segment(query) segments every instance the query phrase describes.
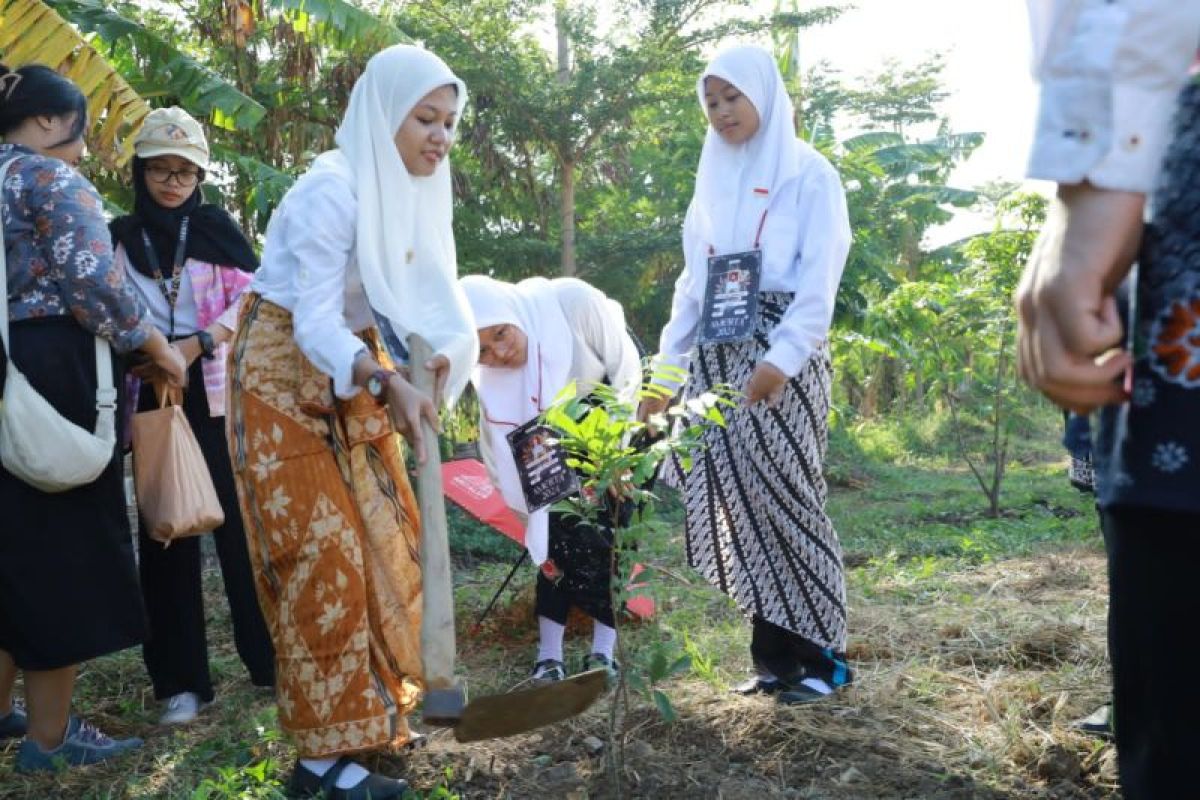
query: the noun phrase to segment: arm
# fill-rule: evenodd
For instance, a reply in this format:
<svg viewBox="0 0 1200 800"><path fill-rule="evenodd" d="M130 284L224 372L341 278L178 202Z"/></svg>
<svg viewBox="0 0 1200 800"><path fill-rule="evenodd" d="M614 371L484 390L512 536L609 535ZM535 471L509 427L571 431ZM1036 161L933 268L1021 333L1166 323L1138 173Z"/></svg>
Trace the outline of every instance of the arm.
<svg viewBox="0 0 1200 800"><path fill-rule="evenodd" d="M94 335L108 340L118 353L141 350L162 370L172 385L181 386L186 382L186 365L180 352L144 318L144 308L125 281L123 270L114 260L110 233L101 212L102 203L93 186L73 169L56 160L38 159L25 176L30 187L28 202L34 211L35 241L62 291L66 305L77 322Z"/></svg>
<svg viewBox="0 0 1200 800"><path fill-rule="evenodd" d="M685 371L690 363L690 352L694 345L701 314L701 299L697 296L702 294L694 284L692 273L695 268L689 262L698 256L694 255L695 239L693 235L693 216L690 207L683 225L683 243L685 266L675 283L670 317L660 336L659 351L652 361L654 365L664 364ZM672 390L678 390L680 382L658 377L654 382Z"/></svg>
<svg viewBox="0 0 1200 800"><path fill-rule="evenodd" d="M102 203L94 188L81 176L65 164L49 159L37 159L23 177L30 187L28 203L32 210L35 242L62 289L64 302L77 322L91 333L109 340L117 351L122 353L141 348L152 337L153 327L143 320L144 312L137 297L126 283L123 272L115 261L109 232L101 212Z"/></svg>
<svg viewBox="0 0 1200 800"><path fill-rule="evenodd" d="M838 173L822 158L804 179L798 191L797 215L800 225L796 245L799 251L799 280L792 302L769 338L770 346L763 358L789 379L799 373L815 350L827 337L833 316L836 297L852 239L844 191Z"/></svg>
<svg viewBox="0 0 1200 800"><path fill-rule="evenodd" d="M1059 181L1059 191L1015 295L1019 314L1018 351L1021 375L1058 404L1081 412L1125 399L1116 380L1130 363L1129 355L1116 350L1124 336L1112 293L1133 264L1141 234L1145 195L1153 185L1169 136L1171 112L1200 35L1200 4L1194 0L1129 0L1119 3L1029 1L1035 36L1035 71L1042 83L1041 105L1029 169L1030 176Z"/></svg>
<svg viewBox="0 0 1200 800"><path fill-rule="evenodd" d="M1144 193L1150 190L1170 134L1170 119L1200 38L1200 4L1194 0L1122 0L1115 2L1052 0L1028 0L1034 39L1034 73L1041 85L1038 118L1028 169L1029 177L1069 184L1088 182L1107 189Z"/></svg>
<svg viewBox="0 0 1200 800"><path fill-rule="evenodd" d="M346 324L344 302L347 270L355 244L357 203L351 188L336 178L331 177L300 188L302 192L288 197L286 226L277 245L286 249L295 262L292 281L296 299L293 310L294 334L298 346L307 358L324 373L332 377L336 396L347 399L357 394L362 383L355 380L354 369L356 359L365 344Z"/></svg>

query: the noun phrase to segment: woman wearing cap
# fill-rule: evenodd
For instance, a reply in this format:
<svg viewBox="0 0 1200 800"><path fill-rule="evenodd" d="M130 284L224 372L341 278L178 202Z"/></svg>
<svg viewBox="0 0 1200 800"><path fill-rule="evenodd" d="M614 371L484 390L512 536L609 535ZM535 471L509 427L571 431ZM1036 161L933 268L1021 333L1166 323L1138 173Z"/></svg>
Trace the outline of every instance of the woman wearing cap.
<svg viewBox="0 0 1200 800"><path fill-rule="evenodd" d="M683 231L685 267L676 284L671 317L661 336L658 363L692 367L685 395L696 396L718 382L744 389L745 404L726 414L727 426L706 432L706 447L685 476L678 471L665 477L682 484L687 500L686 530L689 562L738 604L752 620L751 652L758 674L739 691L777 693L782 702L806 702L824 697L851 678L845 663L846 613L843 564L838 537L825 511L826 486L822 475L832 368L826 339L851 237L844 195L838 174L821 155L796 137L792 104L772 56L760 47L740 46L721 52L698 80L698 96L710 122ZM738 297L727 288L733 282L751 296L757 269L756 293L757 317L741 332L707 296ZM662 412L665 400L643 400L642 418Z"/></svg>
<svg viewBox="0 0 1200 800"><path fill-rule="evenodd" d="M535 682L555 682L565 677L563 639L569 612L574 605L593 618L593 641L583 669L603 668L616 673L613 653L616 637L609 585L612 572L612 532L587 524L573 515L542 509L529 514L508 434L541 414L573 380L582 397L603 381L631 402L641 384L641 368L637 350L627 330L621 306L581 280L532 278L513 285L475 274L461 280L477 326L480 347L479 366L472 377L481 405L481 449L490 474L509 506L526 520L526 547L539 570L536 588L536 610L539 626L539 645L532 676Z"/></svg>
<svg viewBox="0 0 1200 800"><path fill-rule="evenodd" d="M402 356L399 337L419 333L437 354L428 364L450 397L461 391L476 357L476 334L456 276L448 150L466 98L466 87L438 57L417 47L397 45L374 56L356 83L334 149L321 155L285 197L268 226L262 263L242 309L230 364L228 434L259 596L275 643L279 721L300 752L289 786L295 793L322 793L326 798L394 798L404 793L406 783L371 773L350 758L353 753L402 747L412 739L405 717L415 708L421 693L421 624L420 521L405 469L400 432L410 438L419 462L436 443L420 439L421 418L436 424L436 399L417 391L395 367L393 356Z"/></svg>
<svg viewBox="0 0 1200 800"><path fill-rule="evenodd" d="M90 432L97 422L96 336L108 341L116 353L142 351L178 385L185 377L183 358L144 317L143 309L115 263L98 193L74 168L82 157L87 119L86 99L78 87L46 66L28 65L11 72L0 64L0 167L7 168L2 194L9 340L0 351L0 376L8 371L4 349L32 385L61 415ZM44 493L0 467L0 508L5 516L0 531L0 740L25 735L14 764L19 772L52 771L63 765L94 764L140 746L140 739L113 740L69 712L78 663L139 644L145 633L125 500L121 461L114 446L112 462L94 482L60 493ZM13 688L18 669L23 672L27 712L14 705ZM120 359L114 359L114 374L121 377Z"/></svg>
<svg viewBox="0 0 1200 800"><path fill-rule="evenodd" d="M200 124L179 107L151 111L134 141L134 212L111 222L117 260L157 328L177 344L189 364L189 382L182 406L204 455L226 519L213 533L231 616L235 645L254 685L268 687L274 684L274 653L258 602L224 432L225 372L228 343L236 326L239 302L258 260L244 235L225 211L204 201L201 186L209 161L208 145ZM214 694L209 668L201 577L200 538L188 537L165 544L149 538L144 522L139 529L139 569L150 632L142 653L157 699L166 701L160 724L177 724L190 722ZM152 380L142 383L138 411L158 407Z"/></svg>

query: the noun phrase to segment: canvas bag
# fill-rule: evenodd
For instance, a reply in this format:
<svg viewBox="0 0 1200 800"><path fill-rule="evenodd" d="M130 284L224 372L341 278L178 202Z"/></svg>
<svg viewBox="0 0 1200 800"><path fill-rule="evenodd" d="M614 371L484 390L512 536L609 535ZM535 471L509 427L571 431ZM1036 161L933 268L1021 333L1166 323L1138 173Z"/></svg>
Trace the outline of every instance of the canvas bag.
<svg viewBox="0 0 1200 800"><path fill-rule="evenodd" d="M146 533L152 540L168 543L174 539L206 533L223 524L224 514L202 452L181 406L180 389L167 390L156 384L160 408L135 414L132 423L135 490L138 504L147 527Z"/></svg>
<svg viewBox="0 0 1200 800"><path fill-rule="evenodd" d="M94 434L62 416L29 382L13 362L9 348L9 323L6 251L3 245L3 222L0 214L0 335L7 361L3 398L0 402L0 462L8 472L36 488L49 493L60 492L94 482L112 461L115 450L115 424L117 392L114 384L110 348L107 340L95 337L95 351L97 384L96 399L97 417ZM9 168L17 159L13 158L0 168L0 188L4 184Z"/></svg>

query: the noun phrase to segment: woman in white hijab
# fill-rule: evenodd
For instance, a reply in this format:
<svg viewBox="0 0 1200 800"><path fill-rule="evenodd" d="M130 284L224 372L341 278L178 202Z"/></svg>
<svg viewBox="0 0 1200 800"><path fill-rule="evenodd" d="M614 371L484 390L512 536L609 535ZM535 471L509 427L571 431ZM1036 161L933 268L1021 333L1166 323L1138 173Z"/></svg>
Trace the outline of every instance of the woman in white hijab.
<svg viewBox="0 0 1200 800"><path fill-rule="evenodd" d="M405 469L400 432L411 440L419 461L434 443L420 441L420 417L436 422L436 401L416 390L395 367L405 355L399 337L417 333L432 345L441 386L453 397L462 389L475 360L476 336L456 276L449 165L446 156L466 98L466 87L439 58L416 46L394 46L374 56L356 84L333 150L322 155L287 194L268 226L262 262L244 302L230 362L228 436L259 596L276 647L279 723L295 741L300 757L290 781L292 793L345 800L402 796L406 783L369 773L347 754L402 747L412 740L406 721L421 693L419 517Z"/></svg>
<svg viewBox="0 0 1200 800"><path fill-rule="evenodd" d="M526 521L526 547L538 569L535 607L539 624L539 647L531 677L540 684L565 678L563 640L570 607L576 606L594 619L592 647L583 669L606 668L613 674L619 668L613 657L616 634L609 591L613 531L589 525L576 517L543 509L529 512L507 434L540 415L573 380L581 397L603 381L630 402L640 387L641 367L636 346L627 331L622 308L598 290L577 279L530 278L515 285L476 275L463 278L461 282L476 321L481 359L472 379L481 403L481 450L486 464L506 503Z"/></svg>
<svg viewBox="0 0 1200 800"><path fill-rule="evenodd" d="M760 47L740 46L725 50L710 63L698 81L698 95L710 123L683 232L685 268L676 283L671 318L662 333L656 363L691 369L684 396L695 396L722 382L744 391L744 404L727 414L727 427L706 432L706 447L686 474L677 463L665 477L684 489L687 505L686 528L689 563L741 606L752 622L751 654L758 674L737 690L778 694L782 702L805 702L823 697L852 678L845 662L846 616L843 562L839 541L825 510L826 489L821 470L826 447L831 365L826 339L851 238L843 189L833 166L796 135L793 107L772 56ZM664 410L666 400L644 400L639 412L644 420Z"/></svg>

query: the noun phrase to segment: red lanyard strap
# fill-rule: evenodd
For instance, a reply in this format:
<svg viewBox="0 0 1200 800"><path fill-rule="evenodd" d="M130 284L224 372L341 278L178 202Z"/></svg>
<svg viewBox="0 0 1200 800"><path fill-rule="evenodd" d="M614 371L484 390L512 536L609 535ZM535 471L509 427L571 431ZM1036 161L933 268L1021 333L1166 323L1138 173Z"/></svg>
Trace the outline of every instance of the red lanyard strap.
<svg viewBox="0 0 1200 800"><path fill-rule="evenodd" d="M761 245L761 237L769 209L765 209L762 214L756 231L753 249L756 250L760 249ZM708 249L710 257L716 255L715 249L711 243Z"/></svg>

